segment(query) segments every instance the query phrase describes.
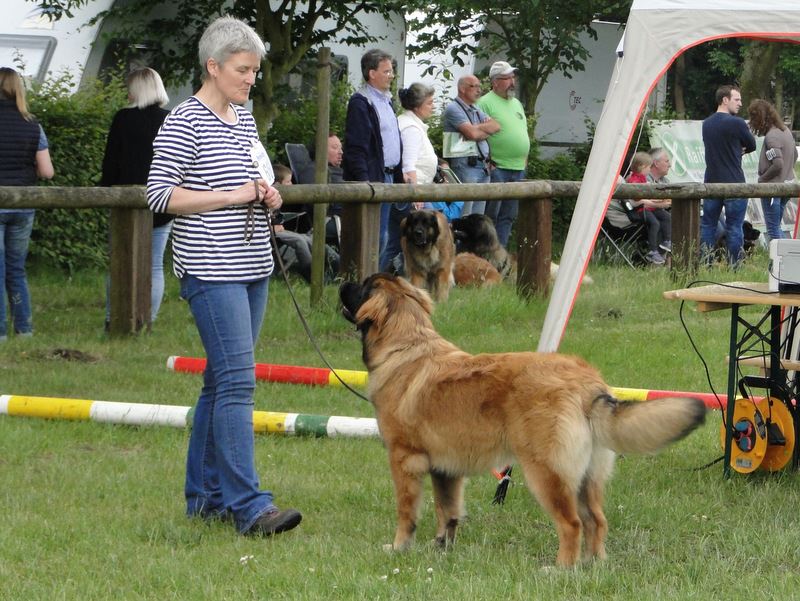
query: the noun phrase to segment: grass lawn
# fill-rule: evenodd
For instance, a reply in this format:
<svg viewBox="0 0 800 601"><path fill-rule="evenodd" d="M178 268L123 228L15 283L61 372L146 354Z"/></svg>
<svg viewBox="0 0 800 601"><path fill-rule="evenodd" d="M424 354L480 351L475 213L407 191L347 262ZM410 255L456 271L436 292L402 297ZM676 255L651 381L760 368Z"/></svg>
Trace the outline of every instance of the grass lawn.
<svg viewBox="0 0 800 601"><path fill-rule="evenodd" d="M607 492L606 511L610 524L607 561L564 571L552 568L557 546L555 529L517 477L504 507L490 505L496 482L489 474L471 479L467 487L468 518L453 549L443 554L431 545L435 523L428 485L415 549L403 554L387 554L381 547L394 536L394 500L384 450L378 440L294 438L260 434L255 453L263 485L275 492L278 505L298 507L304 514L303 524L294 532L264 541L237 536L230 526L189 521L183 514L182 484L188 431L165 427L144 428L0 416L0 600L205 599L401 599L405 600L542 599L729 599L742 596L770 599L794 599L800 586L800 529L796 507L800 490L797 473L738 475L724 482L721 465L692 470L720 456L719 415L711 413L705 427L657 457L622 457ZM187 306L178 298L176 279L169 277L166 301L151 334L111 341L103 334L103 273L78 273L71 278L36 266L30 270L36 336L0 344L0 393L142 403L193 405L201 384L199 376L173 373L164 366L169 355L202 356L202 348ZM662 291L685 286L664 271L591 266L595 284L582 288L561 348L595 363L613 386L709 392L703 365L692 349L679 319L679 303L662 299ZM433 317L442 334L470 352L530 350L536 346L547 301L521 302L510 285L492 290L457 289ZM256 356L260 362L323 366L297 320L283 281L275 280ZM258 383L255 408L262 410L372 417L372 406L344 390ZM333 367L363 369L358 334L339 314L335 287L327 289L322 307L308 310L308 288L292 280L319 343ZM717 392L725 393L729 311L700 314L687 304L683 319L704 357ZM765 281L767 256L761 252L737 275L723 270L703 271L697 279L720 281ZM90 361L65 360L56 349L80 350Z"/></svg>

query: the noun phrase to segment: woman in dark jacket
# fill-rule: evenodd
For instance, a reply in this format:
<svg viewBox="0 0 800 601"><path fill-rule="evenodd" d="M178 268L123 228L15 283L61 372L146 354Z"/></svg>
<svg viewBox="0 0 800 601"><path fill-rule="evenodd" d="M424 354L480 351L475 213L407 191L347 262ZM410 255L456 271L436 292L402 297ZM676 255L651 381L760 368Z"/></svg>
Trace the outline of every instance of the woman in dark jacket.
<svg viewBox="0 0 800 601"><path fill-rule="evenodd" d="M146 185L153 154L153 141L168 113L163 107L169 99L159 74L151 68L141 68L130 73L126 81L130 106L117 112L113 119L108 136L102 168L101 186L130 185ZM171 228L172 215L155 214L153 222L152 253L151 322L156 319L164 293L163 257ZM110 318L110 305L107 297L106 323Z"/></svg>
<svg viewBox="0 0 800 601"><path fill-rule="evenodd" d="M42 128L28 111L22 78L14 69L3 67L0 71L0 129L3 133L0 137L0 186L34 186L38 178L51 179L55 172L49 154L47 139ZM34 218L34 209L0 209L0 342L7 339L6 293L9 300L14 332L19 336L32 336L32 312L26 277L25 265Z"/></svg>

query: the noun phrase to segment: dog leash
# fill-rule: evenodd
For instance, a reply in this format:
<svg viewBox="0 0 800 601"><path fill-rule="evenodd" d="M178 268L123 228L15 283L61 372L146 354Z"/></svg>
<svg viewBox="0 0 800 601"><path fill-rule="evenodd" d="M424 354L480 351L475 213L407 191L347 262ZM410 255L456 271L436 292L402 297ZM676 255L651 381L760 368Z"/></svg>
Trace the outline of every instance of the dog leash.
<svg viewBox="0 0 800 601"><path fill-rule="evenodd" d="M323 362L343 386L352 393L365 401L369 402L368 398L353 388L346 382L342 379L326 358L321 350L309 325L301 309L289 280L287 270L280 254L277 249L277 238L272 220L272 214L270 210L266 205L263 198L260 198L258 187L258 180L253 180L255 188L256 200L251 203L248 209L248 219L250 219L252 208L255 203L261 204L265 212L270 233L271 243L274 250L273 254L276 258L283 278L288 290L298 317L305 331L307 336L313 347ZM245 237L248 232L246 222ZM245 241L250 241L246 236ZM252 238L252 231L250 235Z"/></svg>

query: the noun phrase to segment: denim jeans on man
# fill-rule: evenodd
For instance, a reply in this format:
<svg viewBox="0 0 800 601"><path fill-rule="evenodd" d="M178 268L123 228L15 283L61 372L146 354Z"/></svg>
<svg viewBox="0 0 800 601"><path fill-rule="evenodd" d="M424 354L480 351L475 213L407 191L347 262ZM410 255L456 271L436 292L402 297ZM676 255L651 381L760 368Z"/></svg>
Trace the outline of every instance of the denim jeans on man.
<svg viewBox="0 0 800 601"><path fill-rule="evenodd" d="M724 199L703 199L700 229L701 239L701 255L707 263L712 260L716 239L717 226L723 206L725 210L725 226L726 242L729 265L736 267L744 259L743 244L743 233L742 226L746 216L747 198Z"/></svg>
<svg viewBox="0 0 800 601"><path fill-rule="evenodd" d="M386 244L379 257L379 271L393 273L398 271L402 272L403 260L401 240L402 234L400 225L403 219L409 215L412 209L412 203L390 203L390 208L387 226L387 235Z"/></svg>
<svg viewBox="0 0 800 601"><path fill-rule="evenodd" d="M383 254L387 241L387 236L390 210L392 203L381 203L380 208L380 219L379 242L379 256ZM392 173L384 173L384 183L389 184L394 184L394 177Z"/></svg>
<svg viewBox="0 0 800 601"><path fill-rule="evenodd" d="M767 242L773 239L778 239L787 238L781 227L781 222L784 211L789 199L778 197L772 197L770 198L761 198L761 202L766 226Z"/></svg>
<svg viewBox="0 0 800 601"><path fill-rule="evenodd" d="M490 183L490 177L487 171L479 160L477 165L473 166L468 165L471 158L474 163L477 157L455 157L446 159L450 167L459 179L461 183ZM486 201L465 201L461 215L462 217L472 214L484 214L486 205Z"/></svg>
<svg viewBox="0 0 800 601"><path fill-rule="evenodd" d="M517 217L518 213L518 200L512 199L513 200L490 201L486 203L485 214L491 218L494 222L500 244L505 247L508 242L513 224ZM516 182L522 180L524 176L524 170L512 170L499 168L495 168L491 173L491 182L495 183Z"/></svg>
<svg viewBox="0 0 800 601"><path fill-rule="evenodd" d="M26 276L25 265L35 214L34 210L0 211L0 340L7 338L6 296L9 301L11 318L14 332L21 335L30 335L32 331L32 315L30 297Z"/></svg>
<svg viewBox="0 0 800 601"><path fill-rule="evenodd" d="M272 492L261 490L255 466L253 420L255 377L254 345L260 329L267 303L269 278L248 282L208 282L187 274L181 280L181 296L188 301L205 349L207 360L202 391L195 407L188 451L185 490L188 516L213 517L231 511L239 532L246 532L261 514L274 509Z"/></svg>

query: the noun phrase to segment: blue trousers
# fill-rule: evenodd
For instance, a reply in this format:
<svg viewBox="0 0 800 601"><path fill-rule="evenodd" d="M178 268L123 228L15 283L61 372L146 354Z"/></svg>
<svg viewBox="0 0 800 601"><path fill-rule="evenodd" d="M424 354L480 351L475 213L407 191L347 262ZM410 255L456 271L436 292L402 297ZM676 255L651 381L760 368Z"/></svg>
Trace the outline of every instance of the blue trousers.
<svg viewBox="0 0 800 601"><path fill-rule="evenodd" d="M272 492L261 490L255 466L253 420L255 377L254 345L260 329L268 298L269 278L246 282L208 282L187 274L181 279L181 296L188 301L204 347L207 359L202 391L195 407L187 457L185 491L187 514L191 516L212 517L229 512L233 516L237 529L243 533L249 530L258 517L274 508Z"/></svg>
<svg viewBox="0 0 800 601"><path fill-rule="evenodd" d="M703 212L701 218L700 232L701 236L701 253L706 261L710 261L717 237L717 226L723 206L725 210L725 227L728 261L731 266L737 267L744 257L743 246L743 233L742 226L746 216L747 198L735 198L733 199L703 199Z"/></svg>
<svg viewBox="0 0 800 601"><path fill-rule="evenodd" d="M25 266L35 214L34 210L13 211L0 211L0 341L7 337L6 295L9 302L11 318L14 332L23 335L32 334L32 313L30 295L27 282Z"/></svg>
<svg viewBox="0 0 800 601"><path fill-rule="evenodd" d="M491 218L494 222L500 244L505 247L508 242L513 224L517 217L518 213L518 200L512 198L511 200L491 201L486 203L485 214ZM491 173L491 183L498 183L513 182L520 181L524 176L524 171L495 168Z"/></svg>
<svg viewBox="0 0 800 601"><path fill-rule="evenodd" d="M491 178L482 165L469 166L469 157L454 157L447 159L448 163L453 171L462 183L489 183ZM466 216L470 214L484 214L486 206L486 201L464 201L464 203L461 215Z"/></svg>
<svg viewBox="0 0 800 601"><path fill-rule="evenodd" d="M781 227L781 222L785 207L788 203L789 198L774 197L770 198L761 198L761 202L764 216L767 233L767 243L773 239L781 239L786 237Z"/></svg>

